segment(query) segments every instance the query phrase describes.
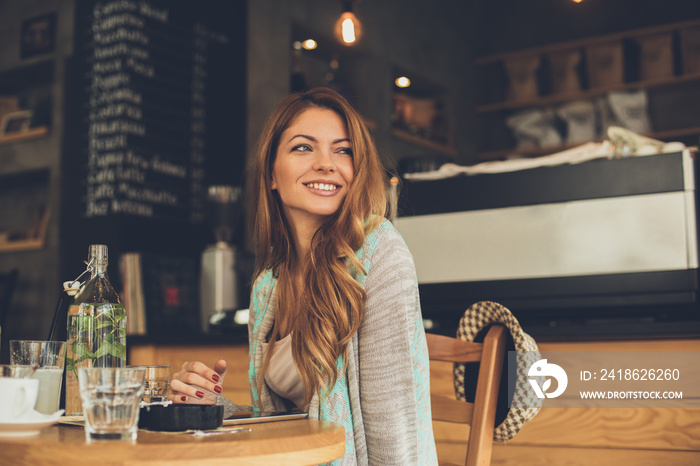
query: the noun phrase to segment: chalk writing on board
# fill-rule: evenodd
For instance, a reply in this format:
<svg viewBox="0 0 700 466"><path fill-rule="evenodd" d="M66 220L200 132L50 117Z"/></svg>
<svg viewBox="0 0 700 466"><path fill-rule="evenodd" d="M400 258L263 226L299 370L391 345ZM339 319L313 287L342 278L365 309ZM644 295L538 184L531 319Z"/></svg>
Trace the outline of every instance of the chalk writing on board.
<svg viewBox="0 0 700 466"><path fill-rule="evenodd" d="M80 111L85 140L83 216L87 218L120 214L196 223L203 222L209 129L208 122L212 100L208 83L212 74L211 63L227 59L220 48L232 46L230 38L221 28L221 20L217 18L210 24L211 15L203 18L191 13L186 7L165 1L112 0L92 2L78 0L77 26L81 47L78 56L84 100ZM212 55L212 44L216 44L218 54Z"/></svg>

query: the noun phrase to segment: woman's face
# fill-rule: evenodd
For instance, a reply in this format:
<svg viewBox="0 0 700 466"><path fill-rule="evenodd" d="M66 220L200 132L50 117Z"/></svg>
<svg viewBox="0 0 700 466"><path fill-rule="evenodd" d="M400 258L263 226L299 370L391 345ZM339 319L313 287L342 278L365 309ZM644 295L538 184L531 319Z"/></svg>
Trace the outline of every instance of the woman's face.
<svg viewBox="0 0 700 466"><path fill-rule="evenodd" d="M288 128L282 133L273 166L271 188L278 191L287 219L297 228L316 227L322 223L324 219L338 210L350 187L354 176L353 153L346 126L343 120L335 111L324 108L311 107L299 114Z"/></svg>

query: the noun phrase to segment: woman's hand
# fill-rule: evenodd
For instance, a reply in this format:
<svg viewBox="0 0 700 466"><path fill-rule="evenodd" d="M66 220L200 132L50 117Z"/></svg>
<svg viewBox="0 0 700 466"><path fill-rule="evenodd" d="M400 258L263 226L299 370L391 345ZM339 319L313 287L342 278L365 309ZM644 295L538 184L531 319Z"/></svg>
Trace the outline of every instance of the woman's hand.
<svg viewBox="0 0 700 466"><path fill-rule="evenodd" d="M167 398L174 403L205 404L215 404L217 397L222 391L222 386L226 370L226 361L222 359L216 362L213 369L200 362L186 362L182 365L182 369L173 375L170 384L171 394Z"/></svg>

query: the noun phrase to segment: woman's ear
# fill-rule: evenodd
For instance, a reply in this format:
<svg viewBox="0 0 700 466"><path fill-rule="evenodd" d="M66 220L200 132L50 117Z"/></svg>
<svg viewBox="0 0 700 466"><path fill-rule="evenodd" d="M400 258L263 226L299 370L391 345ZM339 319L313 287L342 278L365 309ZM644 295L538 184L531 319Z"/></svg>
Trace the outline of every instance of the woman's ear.
<svg viewBox="0 0 700 466"><path fill-rule="evenodd" d="M277 187L276 182L273 175L272 177L271 175L270 180L270 186L271 190L277 190Z"/></svg>

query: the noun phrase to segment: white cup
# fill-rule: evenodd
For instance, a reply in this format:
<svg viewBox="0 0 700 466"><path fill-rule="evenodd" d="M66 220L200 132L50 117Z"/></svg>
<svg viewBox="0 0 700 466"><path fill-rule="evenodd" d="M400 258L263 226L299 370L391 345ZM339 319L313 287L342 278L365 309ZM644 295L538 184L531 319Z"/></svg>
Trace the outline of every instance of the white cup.
<svg viewBox="0 0 700 466"><path fill-rule="evenodd" d="M33 409L37 399L38 392L39 380L30 378L0 377L0 423L16 422L21 419Z"/></svg>
<svg viewBox="0 0 700 466"><path fill-rule="evenodd" d="M61 341L10 340L10 363L16 365L37 366L32 377L39 380L39 392L34 410L44 414L53 414L58 411L60 402L62 379L65 362L66 348L66 343Z"/></svg>

